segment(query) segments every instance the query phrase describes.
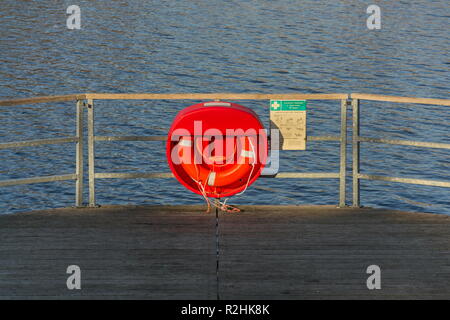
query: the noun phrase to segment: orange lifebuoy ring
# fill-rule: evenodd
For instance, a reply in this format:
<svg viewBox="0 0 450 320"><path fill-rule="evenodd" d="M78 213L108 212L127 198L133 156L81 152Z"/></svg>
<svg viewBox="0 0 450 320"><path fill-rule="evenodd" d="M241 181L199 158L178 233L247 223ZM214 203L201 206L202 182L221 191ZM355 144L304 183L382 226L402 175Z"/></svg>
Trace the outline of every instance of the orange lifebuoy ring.
<svg viewBox="0 0 450 320"><path fill-rule="evenodd" d="M194 105L180 111L174 120L168 134L166 152L168 164L176 179L188 189L205 197L227 197L244 191L259 177L267 159L268 147L266 132L257 115L250 109L234 103L224 102L208 102ZM219 146L225 142L227 146L225 151ZM213 146L210 151L209 146Z"/></svg>
<svg viewBox="0 0 450 320"><path fill-rule="evenodd" d="M221 187L232 184L241 179L249 176L254 168L254 164L256 160L256 155L254 150L250 150L243 148L238 153L237 162L233 165L227 165L226 162L223 166L217 165L209 165L208 169L202 164L195 163L194 154L196 152L192 138L189 136L183 136L178 143L178 149L181 165L188 174L191 177L198 183L212 187ZM240 137L241 143L242 146L251 146L252 144L248 137ZM227 160L227 157L222 156L219 160ZM201 157L205 158L203 152Z"/></svg>

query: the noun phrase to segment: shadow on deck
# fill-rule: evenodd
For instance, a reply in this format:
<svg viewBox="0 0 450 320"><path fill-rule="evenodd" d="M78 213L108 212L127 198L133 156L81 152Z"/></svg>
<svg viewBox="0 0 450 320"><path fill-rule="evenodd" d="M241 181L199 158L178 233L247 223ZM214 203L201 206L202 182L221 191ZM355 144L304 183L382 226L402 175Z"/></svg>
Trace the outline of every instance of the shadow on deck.
<svg viewBox="0 0 450 320"><path fill-rule="evenodd" d="M219 292L222 299L450 299L450 216L442 215L400 212L395 210L338 208L328 206L243 206L244 212L237 214L219 214L220 245ZM129 299L216 299L216 214L204 214L204 206L109 206L100 208L70 209L59 209L7 215L0 215L0 299ZM81 269L81 290L68 290L66 285L68 265L78 265ZM374 264L381 267L381 290L368 290L366 268Z"/></svg>

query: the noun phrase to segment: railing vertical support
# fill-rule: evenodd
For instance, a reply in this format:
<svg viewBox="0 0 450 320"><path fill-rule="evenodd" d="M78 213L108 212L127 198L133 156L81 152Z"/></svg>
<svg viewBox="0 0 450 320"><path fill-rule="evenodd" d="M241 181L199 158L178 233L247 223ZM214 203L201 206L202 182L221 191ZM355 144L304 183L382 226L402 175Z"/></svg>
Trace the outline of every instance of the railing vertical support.
<svg viewBox="0 0 450 320"><path fill-rule="evenodd" d="M353 123L352 138L352 153L353 151L352 160L352 165L353 187L352 185L353 193L353 207L360 207L360 181L359 177L360 171L360 142L359 138L360 134L360 114L359 99L352 99L352 119Z"/></svg>
<svg viewBox="0 0 450 320"><path fill-rule="evenodd" d="M339 207L346 207L346 169L347 135L347 99L342 99L341 102L341 121L340 144L340 167L339 180L340 178L339 185L340 185L339 190Z"/></svg>
<svg viewBox="0 0 450 320"><path fill-rule="evenodd" d="M94 103L93 99L88 99L87 103L88 113L88 156L89 178L89 207L96 207L95 196L95 150L94 146L95 142L94 137Z"/></svg>
<svg viewBox="0 0 450 320"><path fill-rule="evenodd" d="M76 207L81 207L83 204L83 165L84 167L83 158L83 100L77 100L76 107L76 135L77 139L76 146L76 188L75 192L76 194L76 198L75 203Z"/></svg>

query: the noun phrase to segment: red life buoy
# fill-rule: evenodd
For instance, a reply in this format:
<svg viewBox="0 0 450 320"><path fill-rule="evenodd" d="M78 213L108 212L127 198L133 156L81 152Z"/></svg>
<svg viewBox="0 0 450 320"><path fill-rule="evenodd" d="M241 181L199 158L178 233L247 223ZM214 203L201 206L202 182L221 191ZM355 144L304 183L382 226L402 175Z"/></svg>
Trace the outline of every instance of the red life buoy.
<svg viewBox="0 0 450 320"><path fill-rule="evenodd" d="M237 104L225 102L208 102L194 105L182 110L175 118L169 132L166 151L169 166L178 181L193 192L206 196L219 198L233 195L244 190L258 178L267 160L267 135L257 115L251 110Z"/></svg>

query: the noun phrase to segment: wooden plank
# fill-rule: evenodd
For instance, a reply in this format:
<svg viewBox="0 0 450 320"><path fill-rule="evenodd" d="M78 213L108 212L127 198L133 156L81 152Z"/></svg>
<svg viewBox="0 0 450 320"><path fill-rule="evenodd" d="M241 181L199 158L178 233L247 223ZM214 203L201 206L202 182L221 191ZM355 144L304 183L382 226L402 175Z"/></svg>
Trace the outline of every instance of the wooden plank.
<svg viewBox="0 0 450 320"><path fill-rule="evenodd" d="M450 106L450 99L443 99L421 98L409 97L391 96L383 95L371 94L351 93L350 95L352 99L370 100L375 101L393 102L398 103L405 103L424 104Z"/></svg>
<svg viewBox="0 0 450 320"><path fill-rule="evenodd" d="M220 242L219 269L220 298L225 299L449 299L450 267L450 240L448 236L450 216L365 208L337 208L333 206L241 206L242 212L237 214L219 213ZM0 215L0 299L216 299L215 214L205 214L205 205L191 206L108 206L97 208L69 208L4 215ZM72 264L79 265L82 271L82 290L69 291L66 287L66 267ZM366 267L377 263L382 269L382 290L368 290L366 286Z"/></svg>
<svg viewBox="0 0 450 320"><path fill-rule="evenodd" d="M63 298L72 299L82 298L99 299L128 298L139 297L146 299L207 299L215 296L214 285L215 267L213 217L199 212L194 216L188 212L181 214L175 211L157 211L145 209L131 210L97 208L47 211L37 213L0 216L0 237L0 298L11 299L29 298L59 299ZM67 266L73 264L79 265L82 273L82 291L70 291L66 288ZM14 239L18 241L16 247L11 251Z"/></svg>
<svg viewBox="0 0 450 320"><path fill-rule="evenodd" d="M448 216L409 214L385 210L358 209L306 208L251 208L240 215L222 215L221 220L221 299L428 299L448 299L450 295L448 288L450 269L448 263L450 256L450 241L446 235L450 220ZM373 264L380 265L382 272L382 290L368 290L366 286L366 267Z"/></svg>

